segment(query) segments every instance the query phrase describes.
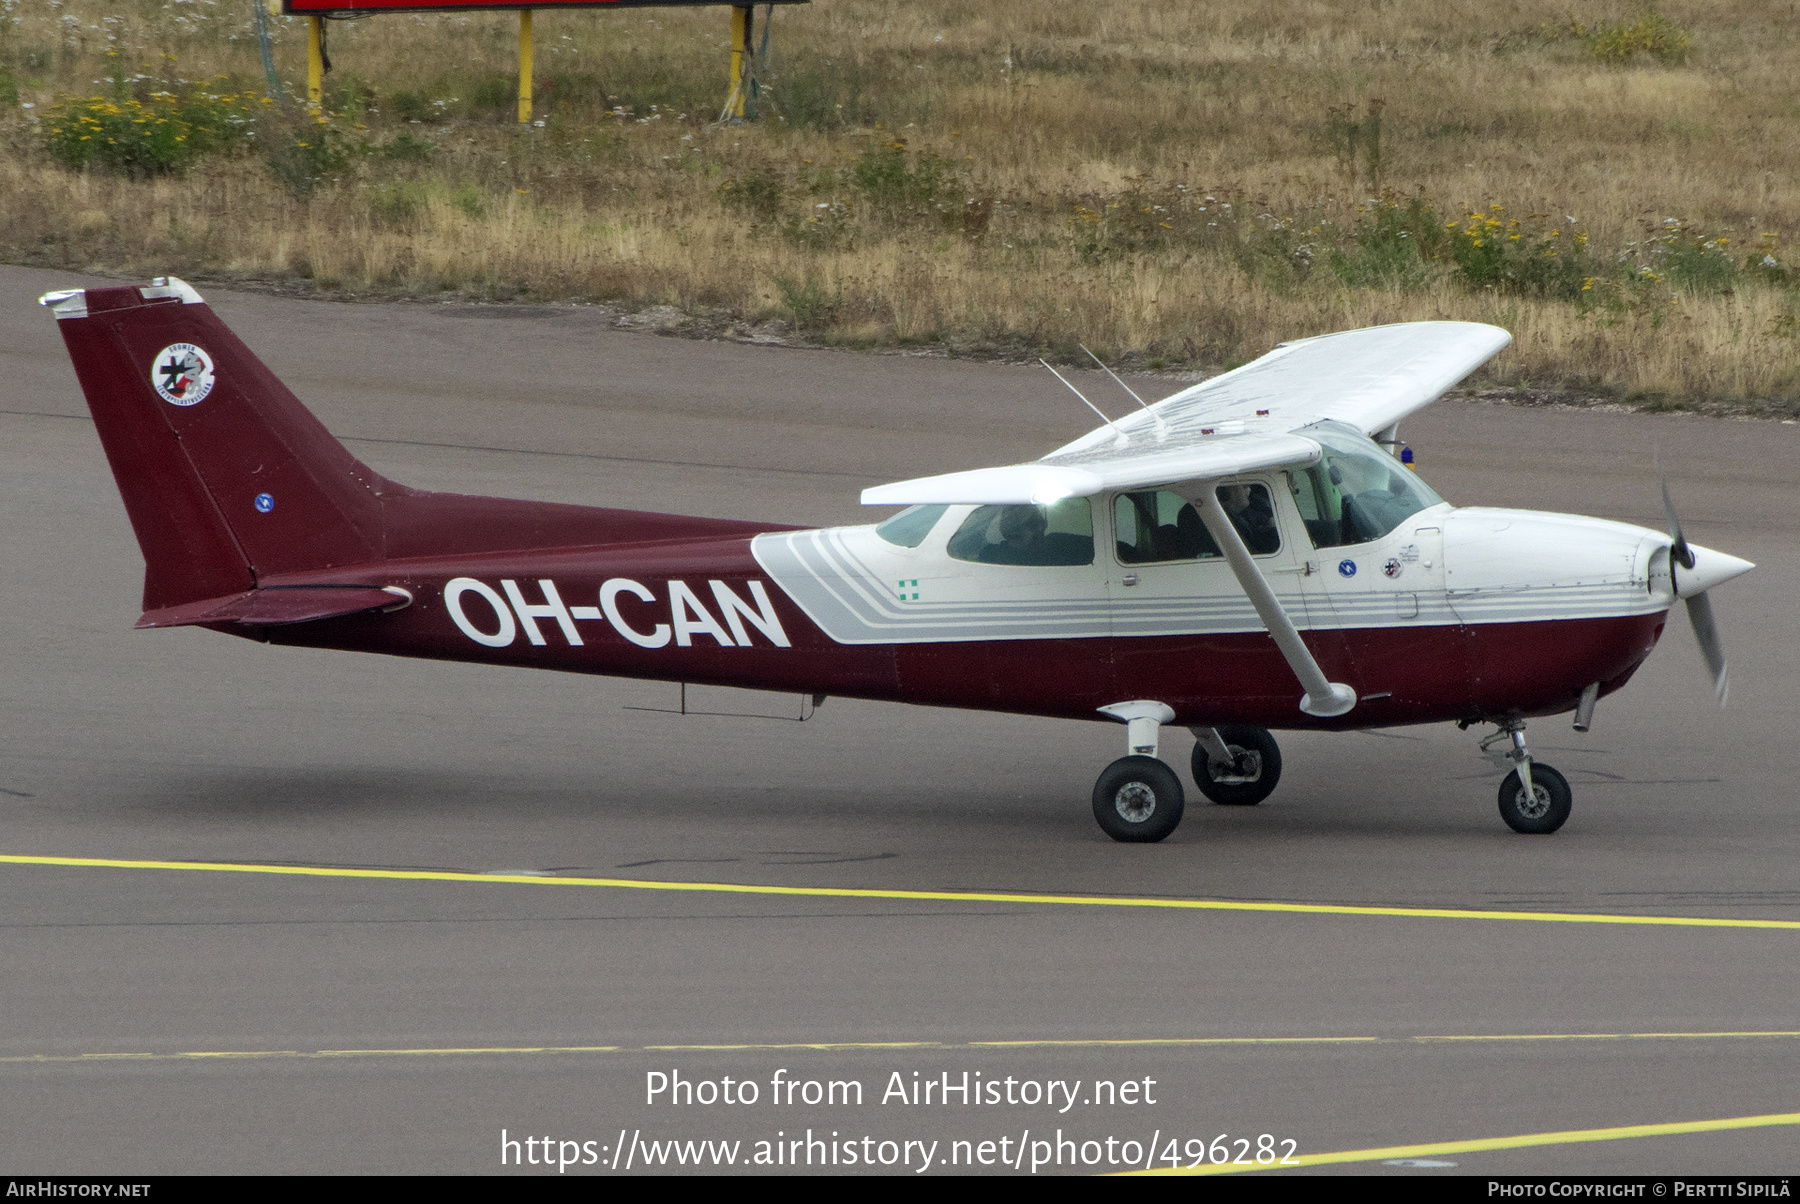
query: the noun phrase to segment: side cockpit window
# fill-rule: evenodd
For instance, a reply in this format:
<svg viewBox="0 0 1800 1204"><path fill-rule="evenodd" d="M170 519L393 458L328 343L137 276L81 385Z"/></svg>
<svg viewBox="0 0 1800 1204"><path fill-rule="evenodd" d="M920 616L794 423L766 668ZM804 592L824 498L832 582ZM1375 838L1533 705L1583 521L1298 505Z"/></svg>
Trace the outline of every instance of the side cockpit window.
<svg viewBox="0 0 1800 1204"><path fill-rule="evenodd" d="M1119 495L1114 501L1115 542L1118 559L1125 565L1219 557L1221 553L1205 528L1194 505L1181 496L1168 491L1138 491Z"/></svg>
<svg viewBox="0 0 1800 1204"><path fill-rule="evenodd" d="M1139 491L1119 495L1115 501L1114 517L1116 553L1121 564L1139 564L1216 558L1222 555L1193 503L1171 491ZM1252 555L1267 555L1279 550L1280 542L1270 490L1261 483L1237 483L1218 487L1219 501Z"/></svg>
<svg viewBox="0 0 1800 1204"><path fill-rule="evenodd" d="M989 505L976 507L949 541L947 551L952 558L976 563L1039 566L1091 565L1095 556L1090 504L1087 498L1070 498L1048 505Z"/></svg>

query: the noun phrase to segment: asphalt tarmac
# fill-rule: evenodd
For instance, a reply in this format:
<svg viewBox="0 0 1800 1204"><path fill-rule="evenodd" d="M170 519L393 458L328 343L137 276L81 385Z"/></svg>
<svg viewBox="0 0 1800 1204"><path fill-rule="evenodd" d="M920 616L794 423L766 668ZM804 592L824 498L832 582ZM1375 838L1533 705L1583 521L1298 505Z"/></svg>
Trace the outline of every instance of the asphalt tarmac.
<svg viewBox="0 0 1800 1204"><path fill-rule="evenodd" d="M1495 811L1498 776L1452 726L1282 738L1285 780L1261 807L1190 806L1180 830L1160 846L1115 845L1088 813L1093 777L1122 750L1119 728L830 699L811 720L667 715L675 686L266 647L193 629L135 632L142 561L41 291L85 283L67 273L0 267L0 855L165 863L159 868L0 862L0 1171L19 1174L236 1172L613 1173L704 1168L733 1149L738 1169L914 1171L1088 1172L1294 1155L1298 1173L1774 1173L1794 1170L1800 1085L1800 766L1791 699L1800 674L1800 425L1443 402L1404 424L1424 476L1452 501L1574 511L1660 526L1659 463L1691 539L1759 562L1714 595L1734 674L1730 709L1719 710L1683 616L1636 679L1578 736L1564 718L1533 723L1532 748L1574 785L1574 818L1553 837L1515 836ZM700 342L614 330L596 310L307 303L206 288L217 310L360 457L419 487L801 523L862 522L857 492L872 483L1034 457L1087 429L1086 411L1040 368ZM796 715L797 699L712 690L689 706ZM1787 927L1591 922L1591 918L1777 920ZM769 886L791 893L655 890L667 882ZM1180 900L1319 905L1310 910L1162 906ZM385 870L385 878L271 870Z"/></svg>

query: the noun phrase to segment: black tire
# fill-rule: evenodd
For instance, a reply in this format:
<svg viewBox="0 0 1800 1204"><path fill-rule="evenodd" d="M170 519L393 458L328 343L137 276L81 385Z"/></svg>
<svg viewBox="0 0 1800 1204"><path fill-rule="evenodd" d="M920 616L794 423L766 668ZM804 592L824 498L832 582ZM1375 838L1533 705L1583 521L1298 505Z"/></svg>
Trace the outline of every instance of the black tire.
<svg viewBox="0 0 1800 1204"><path fill-rule="evenodd" d="M1121 758L1107 767L1098 778L1093 793L1093 811L1098 824L1113 839L1123 842L1158 842L1167 837L1179 825L1184 809L1184 792L1177 774L1157 758L1133 755Z"/></svg>
<svg viewBox="0 0 1800 1204"><path fill-rule="evenodd" d="M1199 791L1214 803L1224 805L1254 805L1266 798L1274 791L1280 779L1282 767L1281 755L1277 743L1268 729L1254 726L1222 726L1215 729L1228 747L1246 754L1254 754L1253 772L1246 774L1232 773L1232 767L1214 765L1202 744L1196 743L1192 754L1191 769ZM1216 775L1248 778L1243 782L1220 781Z"/></svg>
<svg viewBox="0 0 1800 1204"><path fill-rule="evenodd" d="M1499 810L1503 819L1514 831L1525 834L1548 834L1557 831L1566 821L1571 813L1572 793L1566 779L1552 767L1533 761L1531 767L1535 801L1527 805L1524 789L1518 771L1514 770L1503 780L1499 792Z"/></svg>

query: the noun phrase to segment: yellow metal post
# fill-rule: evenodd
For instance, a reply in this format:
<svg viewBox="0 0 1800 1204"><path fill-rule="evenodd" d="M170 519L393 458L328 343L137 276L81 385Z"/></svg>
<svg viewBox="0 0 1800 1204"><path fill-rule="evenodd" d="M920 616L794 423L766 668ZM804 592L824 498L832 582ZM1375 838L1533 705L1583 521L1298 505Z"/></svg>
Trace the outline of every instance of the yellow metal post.
<svg viewBox="0 0 1800 1204"><path fill-rule="evenodd" d="M519 68L518 121L523 124L531 122L533 91L532 85L533 65L533 11L528 9L522 9L519 16Z"/></svg>
<svg viewBox="0 0 1800 1204"><path fill-rule="evenodd" d="M732 89L726 115L741 119L746 113L745 60L750 49L752 8L735 6L731 9L732 17L730 80Z"/></svg>
<svg viewBox="0 0 1800 1204"><path fill-rule="evenodd" d="M308 105L315 110L322 106L323 43L323 18L315 16L308 18L308 60L307 75Z"/></svg>

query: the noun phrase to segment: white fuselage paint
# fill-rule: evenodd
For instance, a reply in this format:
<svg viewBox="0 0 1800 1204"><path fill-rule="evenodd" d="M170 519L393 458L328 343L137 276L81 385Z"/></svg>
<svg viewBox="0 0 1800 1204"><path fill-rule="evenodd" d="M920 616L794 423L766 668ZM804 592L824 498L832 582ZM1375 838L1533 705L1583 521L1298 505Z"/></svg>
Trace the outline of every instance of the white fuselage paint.
<svg viewBox="0 0 1800 1204"><path fill-rule="evenodd" d="M1261 631L1263 625L1223 558L1153 564L1122 564L1110 544L1112 494L1092 499L1097 552L1091 565L1048 567L995 565L953 559L945 547L973 506L951 506L916 549L891 545L865 526L760 535L751 549L764 570L831 639L847 644L1163 636ZM1416 513L1380 539L1345 547L1313 548L1281 475L1240 478L1267 484L1276 498L1283 546L1254 560L1297 627L1304 630L1433 626L1626 616L1664 611L1675 601L1667 576L1667 534L1607 520L1541 512L1436 505Z"/></svg>
<svg viewBox="0 0 1800 1204"><path fill-rule="evenodd" d="M917 549L888 544L869 525L757 535L751 549L767 575L828 637L841 644L1143 637L1254 632L1265 628L1223 558L1147 564L1122 564L1107 538L1097 540L1093 563L1073 566L1022 566L976 563L951 558L945 545L973 507L950 507ZM1638 615L1665 611L1675 600L1668 569L1668 535L1604 519L1530 511L1435 506L1422 510L1379 539L1347 547L1313 548L1279 476L1245 478L1269 485L1276 499L1283 545L1254 561L1297 627L1305 631L1546 621ZM462 576L447 583L443 596L452 620L469 639L491 648L510 647L522 634L530 645L583 645L582 624L604 622L620 637L642 648L791 646L763 580L745 582L748 599L724 581L606 579L598 588L596 605L569 605L554 579L483 581ZM1112 495L1094 498L1095 527L1109 532Z"/></svg>

